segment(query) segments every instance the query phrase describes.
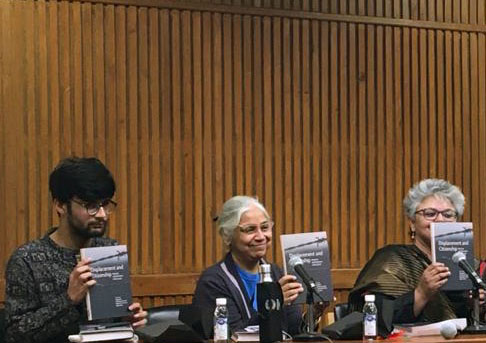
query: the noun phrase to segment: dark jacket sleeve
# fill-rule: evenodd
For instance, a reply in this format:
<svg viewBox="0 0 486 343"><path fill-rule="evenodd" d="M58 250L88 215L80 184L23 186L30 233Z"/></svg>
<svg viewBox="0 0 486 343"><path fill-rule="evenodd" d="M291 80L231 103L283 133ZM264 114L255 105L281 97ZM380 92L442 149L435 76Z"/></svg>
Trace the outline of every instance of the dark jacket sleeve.
<svg viewBox="0 0 486 343"><path fill-rule="evenodd" d="M229 288L227 281L220 275L216 271L213 266L202 274L197 284L193 300L193 304L197 306L214 309L215 307L216 298L226 298L229 315L228 321L231 330L233 331L241 330L250 325L258 325L258 315L254 310L250 309L251 313L251 317L249 320L246 314L241 312L234 295Z"/></svg>
<svg viewBox="0 0 486 343"><path fill-rule="evenodd" d="M27 343L30 342L53 342L57 337L62 336L72 327L77 328L77 323L81 314L69 300L66 292L52 297L48 304L42 304L35 290L43 285L36 285L31 273L30 268L23 260L20 256L14 254L8 263L6 271L6 342L10 343L19 342Z"/></svg>

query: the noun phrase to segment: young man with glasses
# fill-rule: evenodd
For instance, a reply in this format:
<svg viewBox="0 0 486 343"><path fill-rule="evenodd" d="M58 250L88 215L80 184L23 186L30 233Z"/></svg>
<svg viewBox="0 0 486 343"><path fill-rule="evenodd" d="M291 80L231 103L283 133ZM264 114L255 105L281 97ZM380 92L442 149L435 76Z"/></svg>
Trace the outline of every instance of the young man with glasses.
<svg viewBox="0 0 486 343"><path fill-rule="evenodd" d="M86 320L86 309L84 300L89 288L96 283L91 277L89 262L85 260L77 261L80 249L86 247L109 246L118 244L115 240L104 237L109 217L116 207L116 203L111 199L115 192L115 183L109 170L97 158L68 158L61 161L50 175L49 184L54 206L59 218L59 226L50 229L45 236L19 247L10 258L6 270L6 342L47 342L51 343L68 342L68 335L78 333L79 323ZM137 302L128 307L133 313L131 320L135 328L145 324L147 314Z"/></svg>

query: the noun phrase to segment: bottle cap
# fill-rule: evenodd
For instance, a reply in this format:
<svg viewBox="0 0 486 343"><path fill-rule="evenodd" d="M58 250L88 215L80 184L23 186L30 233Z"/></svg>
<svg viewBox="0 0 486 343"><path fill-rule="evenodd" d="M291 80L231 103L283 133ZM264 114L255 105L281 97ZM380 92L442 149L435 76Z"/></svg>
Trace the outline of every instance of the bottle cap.
<svg viewBox="0 0 486 343"><path fill-rule="evenodd" d="M270 273L271 271L271 265L269 264L261 264L260 267L260 272L263 273Z"/></svg>
<svg viewBox="0 0 486 343"><path fill-rule="evenodd" d="M374 302L375 300L375 295L373 294L368 294L366 295L365 296L365 302Z"/></svg>
<svg viewBox="0 0 486 343"><path fill-rule="evenodd" d="M227 303L227 299L225 298L216 298L216 305L226 305Z"/></svg>
<svg viewBox="0 0 486 343"><path fill-rule="evenodd" d="M260 283L273 282L273 280L271 274L271 265L269 264L261 264L260 267Z"/></svg>

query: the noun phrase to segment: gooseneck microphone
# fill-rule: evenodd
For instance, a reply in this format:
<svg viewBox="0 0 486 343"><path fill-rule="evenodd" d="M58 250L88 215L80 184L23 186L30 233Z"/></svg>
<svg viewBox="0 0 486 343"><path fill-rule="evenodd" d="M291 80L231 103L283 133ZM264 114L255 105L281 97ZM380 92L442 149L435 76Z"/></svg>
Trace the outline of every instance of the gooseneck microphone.
<svg viewBox="0 0 486 343"><path fill-rule="evenodd" d="M472 266L468 263L466 259L466 255L461 251L457 251L457 252L453 254L452 259L453 262L459 265L459 266L469 277L473 283L477 288L481 288L486 289L486 285L476 272Z"/></svg>
<svg viewBox="0 0 486 343"><path fill-rule="evenodd" d="M319 292L316 283L313 278L309 275L305 268L304 268L302 259L298 256L295 255L290 258L289 263L289 264L300 277L301 277L309 292L313 292L320 300L320 301L325 302L324 298L322 296Z"/></svg>
<svg viewBox="0 0 486 343"><path fill-rule="evenodd" d="M306 327L302 333L293 337L294 341L317 342L321 342L326 339L330 341L326 336L318 333L314 332L314 314L313 310L314 300L314 294L321 300L319 301L325 302L324 298L319 294L317 286L315 281L308 273L304 267L302 259L298 256L294 255L289 259L289 265L301 278L306 287L307 298L306 302L308 306L307 308L306 321Z"/></svg>
<svg viewBox="0 0 486 343"><path fill-rule="evenodd" d="M312 277L308 274L305 268L304 268L302 259L298 256L295 255L290 258L289 263L289 264L302 279L306 286L310 289L317 293L317 287L315 282Z"/></svg>

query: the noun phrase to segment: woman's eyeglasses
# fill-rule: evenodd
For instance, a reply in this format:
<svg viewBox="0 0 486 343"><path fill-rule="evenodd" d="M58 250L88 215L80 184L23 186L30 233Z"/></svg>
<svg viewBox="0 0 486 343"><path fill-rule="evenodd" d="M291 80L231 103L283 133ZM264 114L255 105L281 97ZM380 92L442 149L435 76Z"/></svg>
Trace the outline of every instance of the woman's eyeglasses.
<svg viewBox="0 0 486 343"><path fill-rule="evenodd" d="M249 235L255 234L257 231L259 227L262 233L270 232L274 226L274 222L272 221L265 221L267 222L263 222L258 225L253 224L242 226L238 225L237 228L239 228L240 232Z"/></svg>
<svg viewBox="0 0 486 343"><path fill-rule="evenodd" d="M438 216L440 213L444 219L450 221L457 219L458 215L456 211L451 209L447 209L442 211L432 208L424 208L426 209L421 209L415 212L415 214L419 214L423 216L427 220L431 221L435 220Z"/></svg>

